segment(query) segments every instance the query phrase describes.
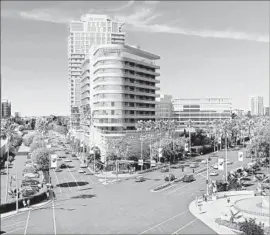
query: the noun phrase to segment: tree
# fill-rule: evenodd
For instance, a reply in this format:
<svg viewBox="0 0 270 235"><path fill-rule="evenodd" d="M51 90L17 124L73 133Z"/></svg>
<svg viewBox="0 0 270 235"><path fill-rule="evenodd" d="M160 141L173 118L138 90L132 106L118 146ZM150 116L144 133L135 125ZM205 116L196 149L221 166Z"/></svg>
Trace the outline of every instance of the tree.
<svg viewBox="0 0 270 235"><path fill-rule="evenodd" d="M107 149L107 153L114 153L117 157L119 159L126 159L128 148L130 145L130 144L125 136L124 137L120 137L112 139L109 139L107 142L107 146L106 144Z"/></svg>
<svg viewBox="0 0 270 235"><path fill-rule="evenodd" d="M36 141L32 143L31 142L30 148L30 152L32 152L37 149L39 148L43 148L41 147L45 146L45 142L44 141L40 142L41 141Z"/></svg>
<svg viewBox="0 0 270 235"><path fill-rule="evenodd" d="M29 147L33 141L34 135L32 134L28 134L23 137L23 141L24 145Z"/></svg>
<svg viewBox="0 0 270 235"><path fill-rule="evenodd" d="M49 178L50 160L50 153L48 149L44 148L38 148L33 151L31 157L32 157L32 161L37 164L37 170L42 171L46 182L47 183L49 182Z"/></svg>
<svg viewBox="0 0 270 235"><path fill-rule="evenodd" d="M240 222L239 224L240 232L241 230L244 234L245 235L264 235L264 227L261 223L257 224L256 225L255 219L251 219L251 217L249 220L247 219L246 218L244 222Z"/></svg>

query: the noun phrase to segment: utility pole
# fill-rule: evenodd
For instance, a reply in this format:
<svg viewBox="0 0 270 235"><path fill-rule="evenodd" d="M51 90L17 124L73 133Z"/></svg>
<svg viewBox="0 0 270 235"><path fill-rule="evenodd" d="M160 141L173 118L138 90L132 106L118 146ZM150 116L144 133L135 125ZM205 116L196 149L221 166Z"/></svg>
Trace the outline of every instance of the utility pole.
<svg viewBox="0 0 270 235"><path fill-rule="evenodd" d="M18 214L18 202L19 196L18 181L18 174L16 171L16 211Z"/></svg>
<svg viewBox="0 0 270 235"><path fill-rule="evenodd" d="M228 176L227 167L227 156L228 158L227 154L228 156L227 147L227 131L225 128L225 163L226 169L225 173L226 181L227 183L227 174Z"/></svg>
<svg viewBox="0 0 270 235"><path fill-rule="evenodd" d="M206 194L209 195L209 186L208 188L209 182L209 163L208 158L206 159L207 163L207 179L206 183L207 181L206 185L207 189L206 190Z"/></svg>

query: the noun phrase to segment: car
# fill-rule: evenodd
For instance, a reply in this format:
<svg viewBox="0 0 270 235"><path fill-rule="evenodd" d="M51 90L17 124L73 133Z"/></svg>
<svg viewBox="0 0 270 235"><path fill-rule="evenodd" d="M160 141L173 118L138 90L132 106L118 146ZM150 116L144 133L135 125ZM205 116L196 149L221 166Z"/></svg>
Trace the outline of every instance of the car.
<svg viewBox="0 0 270 235"><path fill-rule="evenodd" d="M211 171L209 175L212 176L218 176L218 172L216 171L212 171L212 173Z"/></svg>
<svg viewBox="0 0 270 235"><path fill-rule="evenodd" d="M228 160L227 161L227 165L230 165L234 163Z"/></svg>
<svg viewBox="0 0 270 235"><path fill-rule="evenodd" d="M80 168L87 168L87 165L85 164L80 164Z"/></svg>
<svg viewBox="0 0 270 235"><path fill-rule="evenodd" d="M196 168L200 166L196 163L192 163L192 165L191 163L189 167L192 168Z"/></svg>
<svg viewBox="0 0 270 235"><path fill-rule="evenodd" d="M206 160L202 160L201 162L202 164L206 164L208 162Z"/></svg>
<svg viewBox="0 0 270 235"><path fill-rule="evenodd" d="M39 174L29 173L25 173L23 176L27 178L38 178L39 176Z"/></svg>
<svg viewBox="0 0 270 235"><path fill-rule="evenodd" d="M189 175L184 175L184 177L182 179L183 182L190 182L195 181L195 178L193 174L187 174Z"/></svg>
<svg viewBox="0 0 270 235"><path fill-rule="evenodd" d="M213 168L216 169L218 169L218 164L216 164L218 163L214 164Z"/></svg>
<svg viewBox="0 0 270 235"><path fill-rule="evenodd" d="M80 169L79 168L78 173L84 173L86 172L82 169Z"/></svg>
<svg viewBox="0 0 270 235"><path fill-rule="evenodd" d="M66 159L63 161L68 162L73 162L69 159Z"/></svg>
<svg viewBox="0 0 270 235"><path fill-rule="evenodd" d="M68 167L66 164L61 164L60 167L62 169L64 169Z"/></svg>
<svg viewBox="0 0 270 235"><path fill-rule="evenodd" d="M169 174L165 176L164 180L167 181L172 181L176 179L175 175L173 174Z"/></svg>
<svg viewBox="0 0 270 235"><path fill-rule="evenodd" d="M135 178L135 182L144 182L145 180L145 178L141 176Z"/></svg>
<svg viewBox="0 0 270 235"><path fill-rule="evenodd" d="M58 168L54 171L56 172L60 172L63 171L59 168Z"/></svg>
<svg viewBox="0 0 270 235"><path fill-rule="evenodd" d="M163 168L159 171L164 173L165 172L169 172L169 168Z"/></svg>

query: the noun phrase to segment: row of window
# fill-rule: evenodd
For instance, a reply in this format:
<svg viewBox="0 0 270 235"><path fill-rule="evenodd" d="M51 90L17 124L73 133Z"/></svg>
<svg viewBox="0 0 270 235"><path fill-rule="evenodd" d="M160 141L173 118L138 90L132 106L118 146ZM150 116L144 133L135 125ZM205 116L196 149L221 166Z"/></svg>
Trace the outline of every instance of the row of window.
<svg viewBox="0 0 270 235"><path fill-rule="evenodd" d="M101 99L107 98L108 99L133 99L144 100L155 101L155 98L153 97L144 96L138 95L122 94L97 94L95 95L94 96L94 97L96 100Z"/></svg>
<svg viewBox="0 0 270 235"><path fill-rule="evenodd" d="M139 81L134 79L122 77L106 76L104 77L98 77L95 81L96 83L101 82L115 82L119 81L119 83L126 82L132 83L140 85L155 86L155 83L150 82L146 81Z"/></svg>
<svg viewBox="0 0 270 235"><path fill-rule="evenodd" d="M154 116L155 114L155 112L153 111L138 111L130 110L132 111L126 110L101 110L99 111L94 111L94 116L97 115L137 115Z"/></svg>
<svg viewBox="0 0 270 235"><path fill-rule="evenodd" d="M100 85L96 87L95 90L99 91L106 90L110 90L125 91L140 92L155 94L155 91L151 89L142 88L138 88L130 86L118 85Z"/></svg>

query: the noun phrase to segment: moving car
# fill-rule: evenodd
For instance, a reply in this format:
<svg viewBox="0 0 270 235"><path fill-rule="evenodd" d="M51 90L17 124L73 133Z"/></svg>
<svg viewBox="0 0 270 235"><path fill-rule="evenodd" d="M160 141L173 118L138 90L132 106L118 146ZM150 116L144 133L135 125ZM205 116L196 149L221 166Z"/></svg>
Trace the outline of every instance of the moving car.
<svg viewBox="0 0 270 235"><path fill-rule="evenodd" d="M227 161L227 165L230 165L234 163L228 160Z"/></svg>
<svg viewBox="0 0 270 235"><path fill-rule="evenodd" d="M87 168L87 165L82 163L81 165L80 163L80 168Z"/></svg>
<svg viewBox="0 0 270 235"><path fill-rule="evenodd" d="M206 160L202 160L201 162L202 164L206 164L208 162Z"/></svg>
<svg viewBox="0 0 270 235"><path fill-rule="evenodd" d="M167 181L172 181L176 179L175 175L171 174L167 174L169 175L165 176L164 180Z"/></svg>
<svg viewBox="0 0 270 235"><path fill-rule="evenodd" d="M86 172L82 169L80 169L79 168L78 173L84 173Z"/></svg>
<svg viewBox="0 0 270 235"><path fill-rule="evenodd" d="M63 169L67 168L69 166L65 164L61 164L60 168Z"/></svg>
<svg viewBox="0 0 270 235"><path fill-rule="evenodd" d="M31 178L38 178L39 176L39 174L29 173L27 173L23 175L24 177Z"/></svg>
<svg viewBox="0 0 270 235"><path fill-rule="evenodd" d="M68 162L73 162L69 159L66 159L63 161Z"/></svg>
<svg viewBox="0 0 270 235"><path fill-rule="evenodd" d="M218 163L214 164L213 168L216 169L218 169L218 164L216 164Z"/></svg>
<svg viewBox="0 0 270 235"><path fill-rule="evenodd" d="M196 168L200 166L196 163L192 163L191 165L190 163L190 168Z"/></svg>
<svg viewBox="0 0 270 235"><path fill-rule="evenodd" d="M212 176L218 176L218 172L216 171L212 171L212 173L211 171L209 175Z"/></svg>
<svg viewBox="0 0 270 235"><path fill-rule="evenodd" d="M144 182L145 180L145 178L141 176L139 176L135 178L135 182Z"/></svg>
<svg viewBox="0 0 270 235"><path fill-rule="evenodd" d="M190 175L185 175L182 180L184 181L182 182L190 182L195 181L195 178L193 174L188 174Z"/></svg>

